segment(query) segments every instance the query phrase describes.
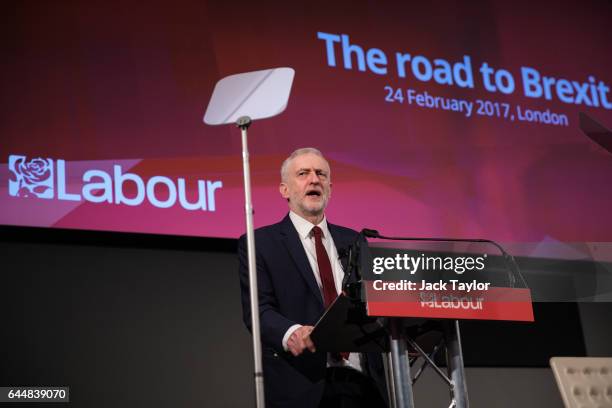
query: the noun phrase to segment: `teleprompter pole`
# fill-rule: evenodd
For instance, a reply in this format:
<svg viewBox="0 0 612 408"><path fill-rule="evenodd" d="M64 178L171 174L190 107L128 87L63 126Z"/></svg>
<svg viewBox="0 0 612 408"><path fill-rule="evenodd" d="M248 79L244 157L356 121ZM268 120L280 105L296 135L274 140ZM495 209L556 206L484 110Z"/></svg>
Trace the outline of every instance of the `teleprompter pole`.
<svg viewBox="0 0 612 408"><path fill-rule="evenodd" d="M260 328L256 259L254 230L249 158L247 139L247 130L252 122L248 116L244 116L237 119L236 125L241 129L242 143L242 153L244 180L245 202L245 207L247 239L247 246L249 277L250 299L250 304L252 324L252 338L254 361L254 374L256 397L256 404L257 408L265 408L264 385Z"/></svg>

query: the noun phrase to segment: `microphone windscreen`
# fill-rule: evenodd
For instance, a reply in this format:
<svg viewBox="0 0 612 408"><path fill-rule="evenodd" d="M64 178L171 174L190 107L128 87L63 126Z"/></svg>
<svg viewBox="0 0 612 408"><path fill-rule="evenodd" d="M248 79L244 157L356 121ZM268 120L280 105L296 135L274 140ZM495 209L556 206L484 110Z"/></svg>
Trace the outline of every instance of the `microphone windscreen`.
<svg viewBox="0 0 612 408"><path fill-rule="evenodd" d="M379 238L380 236L379 232L377 230L369 229L362 229L362 231L361 231L364 236L372 238Z"/></svg>

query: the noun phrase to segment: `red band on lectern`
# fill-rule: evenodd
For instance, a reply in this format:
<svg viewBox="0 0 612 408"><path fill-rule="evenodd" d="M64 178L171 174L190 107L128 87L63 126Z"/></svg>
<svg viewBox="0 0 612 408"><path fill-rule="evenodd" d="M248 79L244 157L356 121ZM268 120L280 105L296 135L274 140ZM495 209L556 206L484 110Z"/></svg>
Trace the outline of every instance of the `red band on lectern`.
<svg viewBox="0 0 612 408"><path fill-rule="evenodd" d="M364 281L366 294L368 316L406 317L490 320L519 321L533 322L534 318L530 290L525 288L512 288L492 287L487 290L469 292L457 290L401 290L375 289L374 281Z"/></svg>

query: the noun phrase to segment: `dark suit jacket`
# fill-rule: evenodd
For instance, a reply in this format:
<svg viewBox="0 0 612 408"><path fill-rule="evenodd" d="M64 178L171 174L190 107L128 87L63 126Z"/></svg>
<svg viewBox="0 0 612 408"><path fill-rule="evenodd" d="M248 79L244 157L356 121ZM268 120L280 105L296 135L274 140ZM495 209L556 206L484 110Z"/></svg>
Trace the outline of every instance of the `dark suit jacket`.
<svg viewBox="0 0 612 408"><path fill-rule="evenodd" d="M296 358L282 349L282 337L293 324L314 325L324 312L323 300L305 251L295 228L288 215L281 222L255 230L257 272L258 276L259 305L265 390L267 407L317 407L323 394L327 356L325 352L319 351L312 353L306 351ZM238 250L240 263L239 271L244 321L248 329L251 330L251 322L246 235L240 237ZM339 251L353 243L358 234L353 230L328 223L328 228ZM373 377L385 397L383 368L380 355L373 354L366 357L366 373Z"/></svg>

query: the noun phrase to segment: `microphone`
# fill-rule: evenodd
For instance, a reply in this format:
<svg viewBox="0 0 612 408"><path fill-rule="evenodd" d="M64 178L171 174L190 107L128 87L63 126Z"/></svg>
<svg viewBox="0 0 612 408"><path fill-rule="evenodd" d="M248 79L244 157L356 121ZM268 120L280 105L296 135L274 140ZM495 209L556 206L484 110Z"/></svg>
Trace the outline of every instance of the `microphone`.
<svg viewBox="0 0 612 408"><path fill-rule="evenodd" d="M361 278L359 256L361 249L361 242L366 240L364 238L365 234L363 229L358 235L353 243L347 248L338 248L339 259L348 258L346 264L346 272L342 281L343 292L349 297L354 298L359 298L360 286L359 282ZM349 282L354 274L356 276L357 282Z"/></svg>
<svg viewBox="0 0 612 408"><path fill-rule="evenodd" d="M382 238L377 230L369 229L362 229L361 233L366 237L373 238Z"/></svg>

